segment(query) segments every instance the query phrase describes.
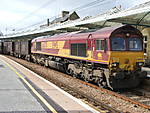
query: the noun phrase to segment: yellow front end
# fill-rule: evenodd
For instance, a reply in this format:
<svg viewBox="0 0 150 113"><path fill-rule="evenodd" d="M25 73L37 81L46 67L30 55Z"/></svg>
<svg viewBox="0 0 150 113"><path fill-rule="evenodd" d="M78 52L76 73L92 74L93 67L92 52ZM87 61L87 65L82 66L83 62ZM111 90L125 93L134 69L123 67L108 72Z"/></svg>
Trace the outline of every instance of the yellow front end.
<svg viewBox="0 0 150 113"><path fill-rule="evenodd" d="M142 52L132 52L134 51L130 52L128 51L124 52L126 51L122 52L117 52L113 51L111 52L110 53L110 60L109 58L110 64L110 69L112 70L117 66L114 66L115 62L118 66L117 67L118 72L120 70L133 71L137 69L137 67L138 69L140 65L142 66L144 63L144 53ZM139 64L140 62L141 64Z"/></svg>
<svg viewBox="0 0 150 113"><path fill-rule="evenodd" d="M117 51L112 51L110 52L109 65L110 63L109 68L110 71L109 76L110 86L114 88L114 89L125 88L130 88L137 87L146 75L146 72L141 71L141 67L143 66L144 62L144 53L142 52L135 52L125 51L121 52Z"/></svg>

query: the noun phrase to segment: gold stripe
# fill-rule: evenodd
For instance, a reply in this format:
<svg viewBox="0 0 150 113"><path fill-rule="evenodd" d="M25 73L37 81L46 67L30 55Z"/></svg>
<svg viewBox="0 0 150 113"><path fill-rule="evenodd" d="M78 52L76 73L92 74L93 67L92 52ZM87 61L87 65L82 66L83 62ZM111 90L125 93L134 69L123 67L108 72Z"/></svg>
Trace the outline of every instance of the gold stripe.
<svg viewBox="0 0 150 113"><path fill-rule="evenodd" d="M59 113L44 99L32 86L31 84L30 86L30 84L20 73L15 70L17 69L15 69L9 64L5 62L4 62L7 66L17 74L26 84L33 92L43 103L47 106L50 111L54 113Z"/></svg>
<svg viewBox="0 0 150 113"><path fill-rule="evenodd" d="M71 56L60 55L59 56L73 58L83 60L81 59L93 61L106 62L108 63L109 61L100 60L90 59L81 57ZM49 53L42 52L38 51L39 52L32 51L32 53L38 53L42 54L51 55L57 56L59 55Z"/></svg>

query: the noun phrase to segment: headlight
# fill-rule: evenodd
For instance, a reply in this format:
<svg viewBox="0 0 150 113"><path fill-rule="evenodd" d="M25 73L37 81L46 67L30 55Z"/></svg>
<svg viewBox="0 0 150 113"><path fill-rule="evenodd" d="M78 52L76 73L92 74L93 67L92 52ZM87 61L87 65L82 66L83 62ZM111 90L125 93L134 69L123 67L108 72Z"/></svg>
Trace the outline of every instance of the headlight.
<svg viewBox="0 0 150 113"><path fill-rule="evenodd" d="M117 62L113 62L112 65L112 67L116 67L119 66L119 63Z"/></svg>
<svg viewBox="0 0 150 113"><path fill-rule="evenodd" d="M140 67L144 65L144 62L137 62L136 65Z"/></svg>

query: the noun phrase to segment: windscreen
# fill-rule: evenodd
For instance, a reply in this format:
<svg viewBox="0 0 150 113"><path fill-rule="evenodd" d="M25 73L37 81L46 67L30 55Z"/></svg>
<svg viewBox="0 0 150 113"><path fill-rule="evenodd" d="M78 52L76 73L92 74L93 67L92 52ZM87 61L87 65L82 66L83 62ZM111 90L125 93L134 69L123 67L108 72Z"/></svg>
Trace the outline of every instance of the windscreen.
<svg viewBox="0 0 150 113"><path fill-rule="evenodd" d="M111 43L112 51L125 51L123 50L130 51L142 51L143 50L142 45L142 40L139 38L133 37L127 38L115 37L111 39Z"/></svg>
<svg viewBox="0 0 150 113"><path fill-rule="evenodd" d="M125 50L125 39L124 38L116 37L117 38L112 38L111 42L112 48L112 50L116 51L119 50L120 51L121 50Z"/></svg>
<svg viewBox="0 0 150 113"><path fill-rule="evenodd" d="M138 38L129 38L128 41L129 46L129 50L136 51L141 51L142 49L142 41Z"/></svg>

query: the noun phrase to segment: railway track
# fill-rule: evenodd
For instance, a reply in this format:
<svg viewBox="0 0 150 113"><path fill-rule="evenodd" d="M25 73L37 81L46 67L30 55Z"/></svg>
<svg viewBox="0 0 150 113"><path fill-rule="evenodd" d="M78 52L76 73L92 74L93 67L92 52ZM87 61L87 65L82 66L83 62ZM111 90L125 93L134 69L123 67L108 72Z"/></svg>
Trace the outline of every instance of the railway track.
<svg viewBox="0 0 150 113"><path fill-rule="evenodd" d="M146 109L150 110L150 99L149 97L145 97L143 93L143 96L138 96L139 92L135 91L136 90L129 92L116 92L112 91L102 88L99 87L93 84L85 82L81 80L77 79L77 81L87 86L89 86L96 89L100 91L116 97L122 99L131 103L135 105L136 106L140 106ZM103 103L98 100L93 98L84 92L81 91L75 88L73 88L69 86L64 86L64 84L57 83L56 81L55 81L57 85L66 91L79 98L82 99L84 98L85 100L91 102L89 103L93 103L91 104L98 107L95 108L99 109L99 108L103 109L101 108L108 110L108 112L119 113L120 111ZM27 65L23 64L17 60L13 57L8 57L23 65L28 68ZM68 78L72 78L73 80L73 77L67 75L63 75ZM31 69L31 70L37 72L35 73L39 73L34 70L35 69ZM52 82L54 82L53 80Z"/></svg>
<svg viewBox="0 0 150 113"><path fill-rule="evenodd" d="M120 113L122 112L112 107L105 104L94 98L93 98L85 93L86 92L81 92L81 91L77 89L73 89L72 87L66 86L65 87L61 87L61 88L69 93L74 96L84 101L85 101L85 103L89 104L91 106L92 104L92 108L93 107L99 111L101 112L101 110L105 111L107 113L111 113L109 112L116 113Z"/></svg>
<svg viewBox="0 0 150 113"><path fill-rule="evenodd" d="M150 110L150 93L149 95L140 91L141 90L133 90L129 92L128 90L128 92L124 92L120 93L119 91L119 93L115 92L102 88L99 87L95 85L81 81L82 83L95 88L101 91L105 92L109 94L117 97L118 98L122 99L126 101L128 101L134 104Z"/></svg>
<svg viewBox="0 0 150 113"><path fill-rule="evenodd" d="M143 95L145 94L138 90L134 90L132 91L128 91L121 93L123 95L133 100L138 104L136 105L139 105L145 108L150 109L150 98L148 97L146 96L148 95Z"/></svg>

